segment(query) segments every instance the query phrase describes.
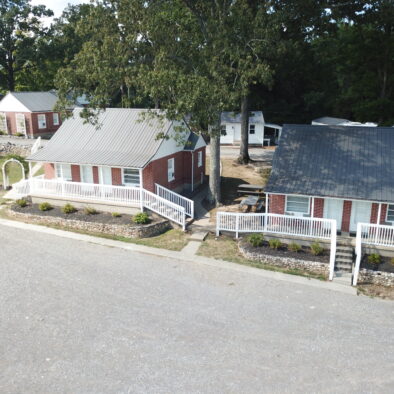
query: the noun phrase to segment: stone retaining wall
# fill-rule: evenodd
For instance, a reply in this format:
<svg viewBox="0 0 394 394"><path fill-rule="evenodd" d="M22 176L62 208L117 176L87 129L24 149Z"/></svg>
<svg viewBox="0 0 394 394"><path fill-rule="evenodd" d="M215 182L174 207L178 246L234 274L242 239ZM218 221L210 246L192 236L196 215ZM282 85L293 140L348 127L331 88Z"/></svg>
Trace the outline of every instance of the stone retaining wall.
<svg viewBox="0 0 394 394"><path fill-rule="evenodd" d="M25 157L31 154L31 145L23 145L15 144L8 142L4 142L0 140L0 155L3 156L10 154L20 155L21 156Z"/></svg>
<svg viewBox="0 0 394 394"><path fill-rule="evenodd" d="M310 261L288 257L282 257L269 255L262 253L264 252L251 251L242 244L242 242L238 242L238 247L241 254L246 258L250 260L261 262L261 263L284 268L293 269L297 269L324 276L328 278L329 272L329 264L318 262Z"/></svg>
<svg viewBox="0 0 394 394"><path fill-rule="evenodd" d="M10 216L23 220L23 221L35 224L44 224L53 225L97 233L109 234L129 238L145 238L155 236L161 234L172 227L168 220L161 220L157 222L146 225L123 225L91 222L69 219L65 219L58 217L43 216L17 212L11 209L8 212Z"/></svg>
<svg viewBox="0 0 394 394"><path fill-rule="evenodd" d="M365 269L360 269L359 273L358 282L359 284L366 283L370 283L378 285L394 287L394 273L393 273L378 271L369 270L364 268Z"/></svg>

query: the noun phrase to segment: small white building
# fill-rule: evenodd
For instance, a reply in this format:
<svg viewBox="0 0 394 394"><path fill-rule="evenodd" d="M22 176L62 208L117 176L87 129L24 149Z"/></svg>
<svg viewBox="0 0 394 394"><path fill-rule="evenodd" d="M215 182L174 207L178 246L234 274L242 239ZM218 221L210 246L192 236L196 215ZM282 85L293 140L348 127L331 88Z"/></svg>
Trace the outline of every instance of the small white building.
<svg viewBox="0 0 394 394"><path fill-rule="evenodd" d="M249 124L249 145L258 145L262 146L267 145L275 145L280 137L282 127L275 124L266 123L262 111L250 111ZM221 131L222 133L220 141L222 145L236 145L240 144L241 136L241 114L233 112L223 112L221 115Z"/></svg>

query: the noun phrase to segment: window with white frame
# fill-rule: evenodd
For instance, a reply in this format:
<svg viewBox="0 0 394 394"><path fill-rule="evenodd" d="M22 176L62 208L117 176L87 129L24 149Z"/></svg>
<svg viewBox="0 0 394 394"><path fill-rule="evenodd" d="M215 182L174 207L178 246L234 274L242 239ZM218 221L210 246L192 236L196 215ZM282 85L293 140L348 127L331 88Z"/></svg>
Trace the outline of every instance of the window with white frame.
<svg viewBox="0 0 394 394"><path fill-rule="evenodd" d="M255 125L253 124L249 124L249 134L255 134Z"/></svg>
<svg viewBox="0 0 394 394"><path fill-rule="evenodd" d="M203 160L203 156L202 151L199 151L198 154L198 167L201 167L202 165Z"/></svg>
<svg viewBox="0 0 394 394"><path fill-rule="evenodd" d="M16 116L16 129L17 133L26 134L26 128L25 115L23 114L17 113Z"/></svg>
<svg viewBox="0 0 394 394"><path fill-rule="evenodd" d="M221 135L226 135L227 134L226 131L226 125L221 125Z"/></svg>
<svg viewBox="0 0 394 394"><path fill-rule="evenodd" d="M65 181L72 181L72 178L71 165L67 164L56 164L55 166L56 174L56 178L61 179Z"/></svg>
<svg viewBox="0 0 394 394"><path fill-rule="evenodd" d="M59 125L59 114L57 113L53 113L53 125Z"/></svg>
<svg viewBox="0 0 394 394"><path fill-rule="evenodd" d="M173 158L169 159L168 160L168 180L169 182L175 179L175 159Z"/></svg>
<svg viewBox="0 0 394 394"><path fill-rule="evenodd" d="M0 132L7 133L8 131L7 123L6 114L2 112L0 112Z"/></svg>
<svg viewBox="0 0 394 394"><path fill-rule="evenodd" d="M90 165L81 165L80 168L81 182L86 183L94 183L93 172L93 167Z"/></svg>
<svg viewBox="0 0 394 394"><path fill-rule="evenodd" d="M387 222L394 222L394 205L388 205L386 219Z"/></svg>
<svg viewBox="0 0 394 394"><path fill-rule="evenodd" d="M286 199L286 212L298 214L308 214L309 212L310 201L309 197L291 196L287 196Z"/></svg>
<svg viewBox="0 0 394 394"><path fill-rule="evenodd" d="M45 114L41 114L37 116L38 122L38 127L39 129L43 129L46 128L46 118Z"/></svg>
<svg viewBox="0 0 394 394"><path fill-rule="evenodd" d="M140 186L140 172L138 169L124 168L122 172L123 182L122 180L123 185L130 186Z"/></svg>

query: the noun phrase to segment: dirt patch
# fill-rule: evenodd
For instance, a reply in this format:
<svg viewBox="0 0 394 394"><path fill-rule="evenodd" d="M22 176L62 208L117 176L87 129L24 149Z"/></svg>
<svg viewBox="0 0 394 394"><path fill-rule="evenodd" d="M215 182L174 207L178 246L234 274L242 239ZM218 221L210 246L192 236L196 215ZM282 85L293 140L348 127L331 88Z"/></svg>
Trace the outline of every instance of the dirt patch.
<svg viewBox="0 0 394 394"><path fill-rule="evenodd" d="M394 300L394 289L393 287L374 285L376 284L361 284L363 285L358 285L357 288L361 294L372 297L377 297L390 300Z"/></svg>
<svg viewBox="0 0 394 394"><path fill-rule="evenodd" d="M360 267L363 268L374 271L378 271L385 272L394 273L394 263L392 262L392 258L383 256L381 256L381 263L379 264L373 264L368 262L368 255L364 255L362 260L361 263Z"/></svg>

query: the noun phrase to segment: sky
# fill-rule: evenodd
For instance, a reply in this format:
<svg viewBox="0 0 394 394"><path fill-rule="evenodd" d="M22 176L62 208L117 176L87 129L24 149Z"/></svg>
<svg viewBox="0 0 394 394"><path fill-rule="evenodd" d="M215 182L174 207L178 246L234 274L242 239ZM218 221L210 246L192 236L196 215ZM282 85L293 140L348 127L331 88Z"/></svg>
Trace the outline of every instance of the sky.
<svg viewBox="0 0 394 394"><path fill-rule="evenodd" d="M46 6L54 12L54 17L59 17L61 14L64 8L69 4L74 4L87 3L90 1L88 0L31 0L31 4L36 5L41 4Z"/></svg>

